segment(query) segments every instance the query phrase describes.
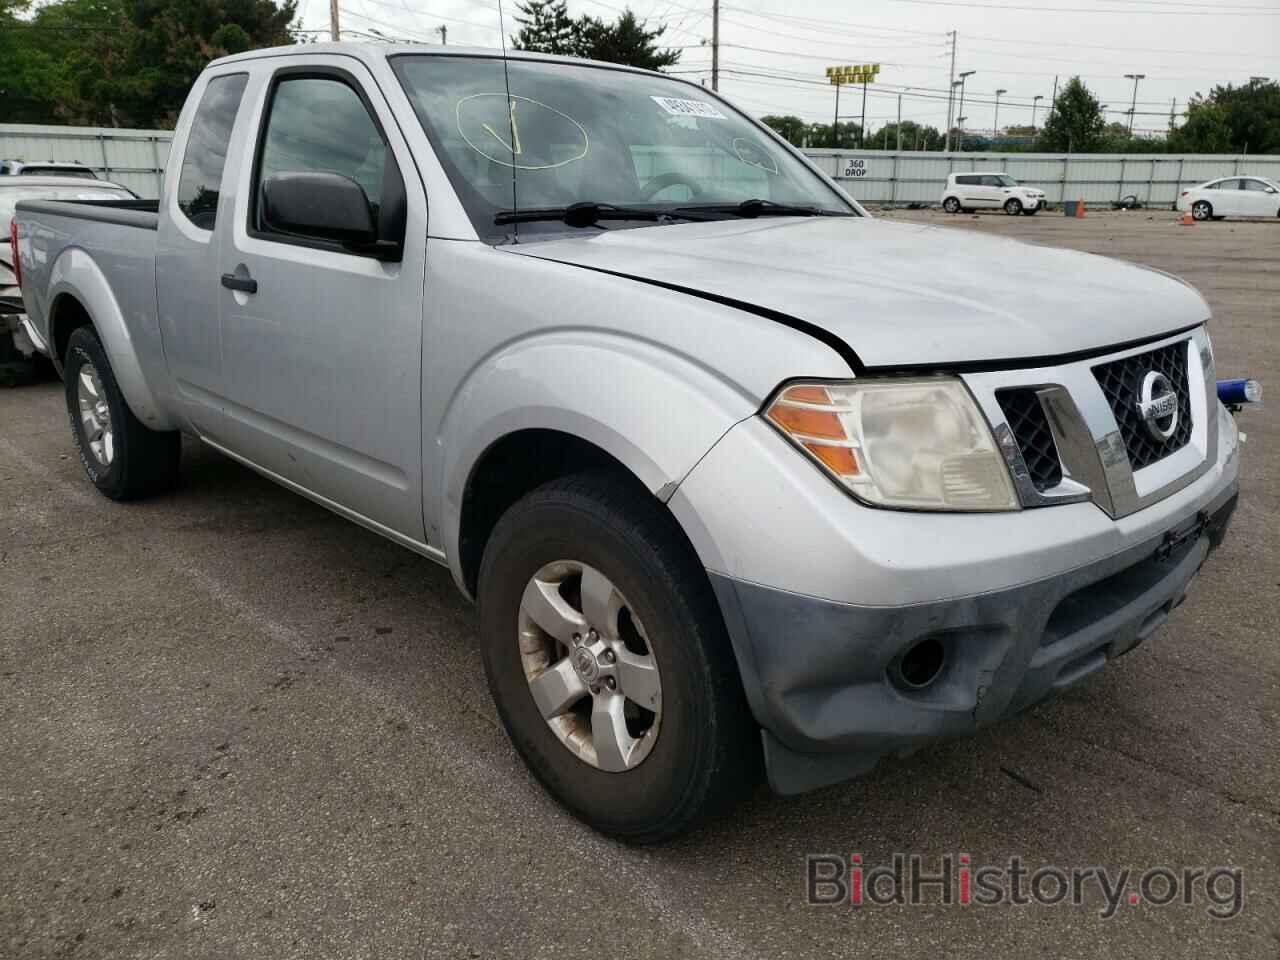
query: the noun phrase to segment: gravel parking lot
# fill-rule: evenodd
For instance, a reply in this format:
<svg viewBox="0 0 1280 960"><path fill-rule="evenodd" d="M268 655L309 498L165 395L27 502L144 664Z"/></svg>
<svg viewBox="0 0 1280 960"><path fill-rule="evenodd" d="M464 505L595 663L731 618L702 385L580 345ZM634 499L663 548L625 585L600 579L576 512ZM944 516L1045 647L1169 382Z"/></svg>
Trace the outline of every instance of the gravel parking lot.
<svg viewBox="0 0 1280 960"><path fill-rule="evenodd" d="M839 955L1273 957L1280 954L1280 483L1280 434L1270 407L1247 415L1241 501L1229 540L1202 573L1188 602L1153 640L1062 697L968 741L945 744L884 765L862 780L786 801L762 789L730 817L663 849L631 849L600 838L561 811L530 778L499 727L474 644L475 619L444 570L330 514L192 441L184 450L184 485L174 496L132 505L111 504L91 489L74 455L58 382L0 391L0 938L0 957L680 957L771 958ZM891 217L1026 238L1139 261L1186 277L1210 300L1219 375L1253 375L1280 391L1276 304L1280 289L1280 222L1178 224L1168 210L1069 218L898 212ZM942 855L968 853L974 863L1124 869L1168 868L1234 866L1243 872L1244 906L1235 920L1211 919L1208 902L1122 905L1109 920L1096 887L1081 906L952 905L807 907L805 854L858 852L868 866L916 852L935 870ZM1017 304L992 263L990 297Z"/></svg>

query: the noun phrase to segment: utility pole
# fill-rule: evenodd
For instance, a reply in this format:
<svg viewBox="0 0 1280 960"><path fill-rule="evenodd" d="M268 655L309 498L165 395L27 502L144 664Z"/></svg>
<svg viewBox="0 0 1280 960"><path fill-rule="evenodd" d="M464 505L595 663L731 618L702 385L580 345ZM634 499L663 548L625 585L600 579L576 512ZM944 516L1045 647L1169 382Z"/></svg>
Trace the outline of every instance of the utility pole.
<svg viewBox="0 0 1280 960"><path fill-rule="evenodd" d="M339 11L338 0L330 0L330 16L331 24L330 28L331 38L332 42L338 42L340 38Z"/></svg>
<svg viewBox="0 0 1280 960"><path fill-rule="evenodd" d="M1129 113L1129 120L1128 135L1132 137L1135 113L1136 113L1136 98L1139 81L1145 78L1145 74L1133 73L1135 74L1126 74L1125 77L1133 80L1133 90L1131 106Z"/></svg>
<svg viewBox="0 0 1280 960"><path fill-rule="evenodd" d="M835 85L835 108L833 117L832 138L832 147L839 149L838 128L839 106L840 89L842 84L838 82Z"/></svg>
<svg viewBox="0 0 1280 960"><path fill-rule="evenodd" d="M897 135L897 144L896 148L898 152L902 152L902 93L900 92L897 99L898 100L897 121L896 129Z"/></svg>
<svg viewBox="0 0 1280 960"><path fill-rule="evenodd" d="M436 27L436 31L441 35L441 45L447 45L447 35L448 27L444 25Z"/></svg>
<svg viewBox="0 0 1280 960"><path fill-rule="evenodd" d="M1008 93L1007 89L1002 88L995 91L995 101L993 127L993 138L999 135L998 115L1000 99L1001 95Z"/></svg>
<svg viewBox="0 0 1280 960"><path fill-rule="evenodd" d="M1051 103L1049 111L1049 117L1052 117L1056 110L1056 97L1059 77L1055 74Z"/></svg>
<svg viewBox="0 0 1280 960"><path fill-rule="evenodd" d="M712 75L712 90L718 92L719 67L719 44L720 4L719 0L713 0L712 22L712 63L711 67ZM837 90L837 101L838 99L838 88Z"/></svg>
<svg viewBox="0 0 1280 960"><path fill-rule="evenodd" d="M959 73L960 95L957 120L959 125L959 129L958 136L963 139L964 122L967 118L964 115L964 103L965 83L968 77L976 73L976 71L971 70Z"/></svg>
<svg viewBox="0 0 1280 960"><path fill-rule="evenodd" d="M955 76L957 30L950 31L951 41L950 80L946 134L944 148L944 152L949 152L951 148L951 135L953 115Z"/></svg>
<svg viewBox="0 0 1280 960"><path fill-rule="evenodd" d="M1035 95L1033 99L1032 130L1033 136L1036 131L1036 107L1037 109L1039 99L1044 99L1043 95Z"/></svg>
<svg viewBox="0 0 1280 960"><path fill-rule="evenodd" d="M1173 133L1175 128L1176 120L1176 98L1171 99L1171 109L1169 121L1169 132Z"/></svg>
<svg viewBox="0 0 1280 960"><path fill-rule="evenodd" d="M862 83L862 104L859 137L858 139L860 147L863 146L865 139L865 121L867 88L867 82L865 78Z"/></svg>

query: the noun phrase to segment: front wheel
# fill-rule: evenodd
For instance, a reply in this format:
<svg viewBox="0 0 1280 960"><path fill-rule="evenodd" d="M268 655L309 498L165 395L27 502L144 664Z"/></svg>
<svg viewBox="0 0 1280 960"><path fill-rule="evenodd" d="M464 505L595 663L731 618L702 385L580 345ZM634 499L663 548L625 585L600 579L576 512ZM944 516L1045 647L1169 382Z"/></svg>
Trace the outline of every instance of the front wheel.
<svg viewBox="0 0 1280 960"><path fill-rule="evenodd" d="M961 208L959 200L954 197L947 197L942 204L944 211L950 214L956 214L960 212Z"/></svg>
<svg viewBox="0 0 1280 960"><path fill-rule="evenodd" d="M674 521L645 490L609 473L583 473L547 483L522 499L501 518L485 549L478 587L483 658L490 688L507 733L534 774L557 799L593 828L631 842L657 842L675 835L744 792L758 763L756 736L720 613L705 573Z"/></svg>
<svg viewBox="0 0 1280 960"><path fill-rule="evenodd" d="M91 327L79 327L70 336L64 366L65 397L74 439L85 471L98 490L111 499L124 500L160 492L174 486L178 478L180 453L180 435L177 431L161 432L148 429L133 414L120 391L104 348Z"/></svg>
<svg viewBox="0 0 1280 960"><path fill-rule="evenodd" d="M1212 206L1209 202L1201 200L1194 203L1192 207L1192 214L1194 219L1198 221L1205 221L1210 220L1213 216Z"/></svg>
<svg viewBox="0 0 1280 960"><path fill-rule="evenodd" d="M1016 216L1022 213L1023 209L1022 203L1017 198L1010 198L1004 205L1004 210L1008 216Z"/></svg>

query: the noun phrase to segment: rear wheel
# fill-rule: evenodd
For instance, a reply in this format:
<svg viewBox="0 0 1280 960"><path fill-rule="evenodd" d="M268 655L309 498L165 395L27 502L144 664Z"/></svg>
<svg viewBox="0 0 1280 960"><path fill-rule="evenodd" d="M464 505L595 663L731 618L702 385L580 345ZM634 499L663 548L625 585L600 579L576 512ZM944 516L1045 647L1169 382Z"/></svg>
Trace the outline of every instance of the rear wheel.
<svg viewBox="0 0 1280 960"><path fill-rule="evenodd" d="M1213 218L1212 205L1207 201L1201 200L1195 202L1192 206L1192 214L1194 219L1198 221L1205 221Z"/></svg>
<svg viewBox="0 0 1280 960"><path fill-rule="evenodd" d="M950 214L956 214L960 212L961 208L959 200L954 197L947 197L942 204L944 211Z"/></svg>
<svg viewBox="0 0 1280 960"><path fill-rule="evenodd" d="M535 775L573 813L598 830L632 842L656 842L675 835L745 792L758 766L758 746L729 643L707 578L671 516L643 489L613 474L590 472L552 481L523 498L501 518L485 549L478 585L483 656L490 688L509 736Z"/></svg>
<svg viewBox="0 0 1280 960"><path fill-rule="evenodd" d="M1016 216L1022 213L1023 207L1022 203L1016 198L1010 198L1004 205L1004 209L1007 215Z"/></svg>
<svg viewBox="0 0 1280 960"><path fill-rule="evenodd" d="M69 340L64 367L64 388L73 434L83 466L97 489L111 499L124 500L164 491L175 485L179 475L180 435L177 431L161 432L148 429L133 415L119 389L105 351L92 328L86 326L75 329Z"/></svg>

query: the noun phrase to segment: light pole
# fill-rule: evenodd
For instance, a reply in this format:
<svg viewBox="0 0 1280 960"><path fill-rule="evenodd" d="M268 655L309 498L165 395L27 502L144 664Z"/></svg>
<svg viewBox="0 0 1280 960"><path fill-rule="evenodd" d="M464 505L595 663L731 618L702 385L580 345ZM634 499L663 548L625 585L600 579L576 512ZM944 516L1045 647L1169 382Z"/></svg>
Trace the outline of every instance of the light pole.
<svg viewBox="0 0 1280 960"><path fill-rule="evenodd" d="M963 111L965 84L966 80L969 76L974 75L977 71L971 70L959 73L960 95L959 106L957 112L957 117L960 134L963 134L965 118L962 116Z"/></svg>
<svg viewBox="0 0 1280 960"><path fill-rule="evenodd" d="M1036 131L1036 107L1037 109L1039 99L1044 99L1043 95L1034 95L1033 100L1032 129L1033 135Z"/></svg>
<svg viewBox="0 0 1280 960"><path fill-rule="evenodd" d="M1128 132L1130 137L1132 137L1134 118L1136 111L1136 97L1139 81L1145 79L1146 75L1135 73L1133 74L1126 74L1125 77L1133 80L1133 90L1131 106L1129 113L1129 123Z"/></svg>
<svg viewBox="0 0 1280 960"><path fill-rule="evenodd" d="M995 91L995 102L993 126L993 137L998 137L999 132L998 115L1000 99L1001 95L1008 93L1007 89L1002 88Z"/></svg>
<svg viewBox="0 0 1280 960"><path fill-rule="evenodd" d="M957 135L957 150L963 152L964 125L967 118L966 116L958 116L957 119L958 128Z"/></svg>

